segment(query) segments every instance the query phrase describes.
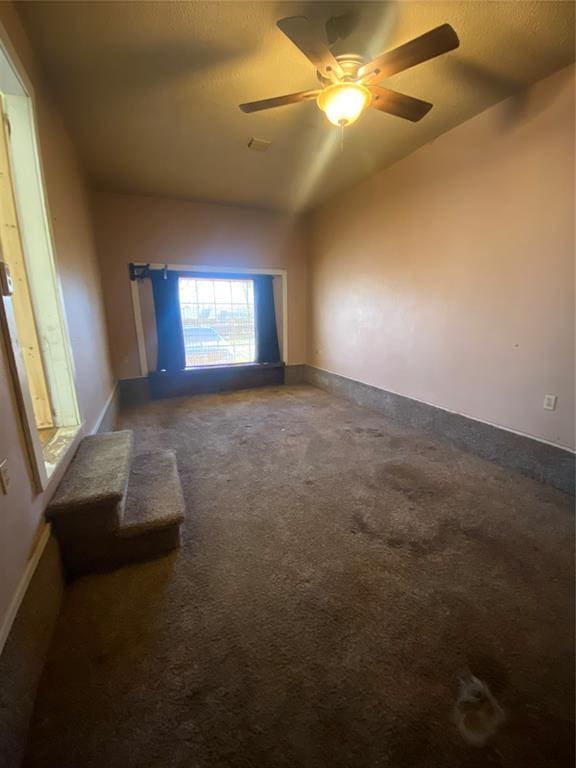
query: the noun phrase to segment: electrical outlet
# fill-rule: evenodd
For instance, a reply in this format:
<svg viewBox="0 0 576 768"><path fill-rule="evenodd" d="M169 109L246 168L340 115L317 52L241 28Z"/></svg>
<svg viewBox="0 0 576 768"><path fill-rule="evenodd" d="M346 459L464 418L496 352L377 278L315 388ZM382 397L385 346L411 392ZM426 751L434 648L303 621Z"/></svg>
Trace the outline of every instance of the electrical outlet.
<svg viewBox="0 0 576 768"><path fill-rule="evenodd" d="M547 410L554 411L556 408L557 400L557 396L548 394L544 396L543 408Z"/></svg>
<svg viewBox="0 0 576 768"><path fill-rule="evenodd" d="M6 495L8 491L10 483L10 479L8 471L8 460L4 459L0 464L0 492Z"/></svg>

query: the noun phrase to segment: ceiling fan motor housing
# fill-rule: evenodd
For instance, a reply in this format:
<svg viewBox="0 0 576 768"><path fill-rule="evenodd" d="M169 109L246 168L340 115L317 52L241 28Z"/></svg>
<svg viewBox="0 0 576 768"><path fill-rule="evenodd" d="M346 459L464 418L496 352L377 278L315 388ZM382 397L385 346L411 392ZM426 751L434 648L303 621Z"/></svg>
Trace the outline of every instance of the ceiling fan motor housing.
<svg viewBox="0 0 576 768"><path fill-rule="evenodd" d="M342 55L338 55L336 59L340 65L345 74L341 81L342 82L352 82L356 80L358 71L364 63L364 59L360 56L355 54L346 54ZM320 71L317 71L317 78L324 87L332 83L330 79L324 77Z"/></svg>

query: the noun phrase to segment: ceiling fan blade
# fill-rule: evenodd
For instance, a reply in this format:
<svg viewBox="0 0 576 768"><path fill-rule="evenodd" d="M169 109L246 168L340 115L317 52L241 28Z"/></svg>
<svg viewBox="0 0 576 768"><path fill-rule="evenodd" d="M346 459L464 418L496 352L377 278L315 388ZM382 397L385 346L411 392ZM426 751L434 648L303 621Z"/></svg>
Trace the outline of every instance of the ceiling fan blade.
<svg viewBox="0 0 576 768"><path fill-rule="evenodd" d="M368 88L373 95L374 99L370 106L376 109L414 122L418 122L429 112L433 105L422 100L406 95L375 85L369 85Z"/></svg>
<svg viewBox="0 0 576 768"><path fill-rule="evenodd" d="M391 51L384 53L359 69L358 76L364 83L376 82L397 73L430 59L434 58L458 47L459 39L453 28L448 24L444 24L430 31Z"/></svg>
<svg viewBox="0 0 576 768"><path fill-rule="evenodd" d="M277 22L278 27L291 41L313 64L320 74L332 81L337 82L344 76L344 72L327 45L315 32L307 17L301 16L295 16L282 19Z"/></svg>
<svg viewBox="0 0 576 768"><path fill-rule="evenodd" d="M320 90L312 90L310 91L304 91L277 97L246 103L239 105L241 110L246 113L255 112L315 99Z"/></svg>

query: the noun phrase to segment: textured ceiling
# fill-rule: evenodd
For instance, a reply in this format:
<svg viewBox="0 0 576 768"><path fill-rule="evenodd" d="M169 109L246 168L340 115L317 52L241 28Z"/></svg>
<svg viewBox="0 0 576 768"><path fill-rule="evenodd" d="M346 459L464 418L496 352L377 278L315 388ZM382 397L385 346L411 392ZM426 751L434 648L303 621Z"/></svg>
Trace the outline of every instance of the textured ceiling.
<svg viewBox="0 0 576 768"><path fill-rule="evenodd" d="M305 209L390 164L454 126L574 60L574 4L570 2L433 2L166 2L52 2L45 0L18 4L48 79L54 88L94 186L117 191L285 209ZM238 103L316 87L315 69L274 25L279 18L304 12L323 30L327 18L352 10L357 24L349 37L333 46L336 54L349 50L369 57L402 43L442 23L450 22L462 41L458 50L388 79L390 87L435 103L432 111L417 125L371 109L346 131L342 150L338 129L329 125L314 103L302 103L259 114L243 114ZM245 146L252 135L273 142L267 153L255 152Z"/></svg>

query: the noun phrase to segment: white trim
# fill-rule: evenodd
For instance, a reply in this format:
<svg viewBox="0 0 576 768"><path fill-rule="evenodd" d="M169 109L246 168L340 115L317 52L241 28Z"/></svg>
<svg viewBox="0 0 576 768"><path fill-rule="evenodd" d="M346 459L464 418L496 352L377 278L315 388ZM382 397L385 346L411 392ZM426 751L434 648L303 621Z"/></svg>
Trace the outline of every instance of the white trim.
<svg viewBox="0 0 576 768"><path fill-rule="evenodd" d="M139 282L131 279L130 284L133 315L136 333L139 359L140 371L142 376L147 376L149 372L145 341L145 336L143 327L139 289Z"/></svg>
<svg viewBox="0 0 576 768"><path fill-rule="evenodd" d="M288 341L288 276L286 271L282 276L282 352L283 362L288 365L289 354Z"/></svg>
<svg viewBox="0 0 576 768"><path fill-rule="evenodd" d="M98 432L102 423L113 400L116 395L118 386L118 382L116 382L113 387L111 392L97 420L90 433L90 434L94 434Z"/></svg>
<svg viewBox="0 0 576 768"><path fill-rule="evenodd" d="M50 536L51 528L49 523L46 523L37 544L28 561L24 572L19 582L0 629L0 654L2 653L16 617L40 559L44 551Z"/></svg>
<svg viewBox="0 0 576 768"><path fill-rule="evenodd" d="M518 430L493 422L481 419L462 412L456 411L429 401L420 399L374 384L350 377L340 373L308 363L304 364L323 372L345 379L354 383L358 383L410 400L483 424L527 438L568 452L571 454L576 454L576 450L564 445L552 442L528 433Z"/></svg>
<svg viewBox="0 0 576 768"><path fill-rule="evenodd" d="M283 362L288 365L289 334L288 329L288 275L286 269L235 267L237 266L219 267L203 265L166 264L154 263L136 263L135 266L140 267L148 266L150 269L157 270L167 269L176 271L195 272L205 272L226 275L231 273L236 274L258 274L282 277L282 352ZM139 295L139 291L131 286L133 308L142 377L148 375L148 365L145 346ZM131 285L137 285L138 281L133 281Z"/></svg>

